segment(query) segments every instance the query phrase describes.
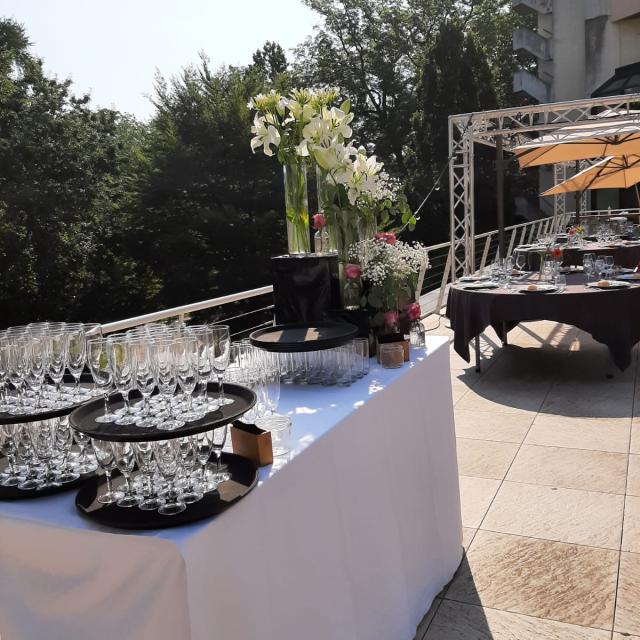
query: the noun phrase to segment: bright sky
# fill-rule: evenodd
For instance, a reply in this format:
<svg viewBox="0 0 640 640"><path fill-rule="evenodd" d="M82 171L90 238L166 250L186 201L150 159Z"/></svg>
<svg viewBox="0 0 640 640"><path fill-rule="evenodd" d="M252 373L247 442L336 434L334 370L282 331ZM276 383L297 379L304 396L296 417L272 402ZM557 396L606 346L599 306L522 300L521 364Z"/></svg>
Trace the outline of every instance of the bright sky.
<svg viewBox="0 0 640 640"><path fill-rule="evenodd" d="M152 94L154 73L157 68L164 76L173 75L186 65L197 60L199 51L204 51L210 58L213 67L225 64L249 64L253 52L269 40L278 42L287 52L310 34L319 17L298 0L135 0L0 0L0 16L14 18L25 26L34 53L44 59L47 72L54 73L61 79L69 77L73 80L76 94L90 90L94 104L105 107L113 107L144 119L152 113L152 107L145 95Z"/></svg>

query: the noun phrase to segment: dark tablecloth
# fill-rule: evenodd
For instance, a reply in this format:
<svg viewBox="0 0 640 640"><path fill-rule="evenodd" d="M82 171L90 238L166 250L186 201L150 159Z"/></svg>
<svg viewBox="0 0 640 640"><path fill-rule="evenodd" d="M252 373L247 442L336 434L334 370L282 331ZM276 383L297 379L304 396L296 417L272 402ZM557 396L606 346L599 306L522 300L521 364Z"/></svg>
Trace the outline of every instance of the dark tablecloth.
<svg viewBox="0 0 640 640"><path fill-rule="evenodd" d="M586 253L593 253L597 255L612 255L616 265L629 268L635 268L640 261L640 245L636 245L626 246L622 245L614 246L596 243L589 243L581 247L564 247L562 264L565 266L582 266L583 256ZM527 256L528 270L539 270L540 266L540 253L533 249L520 249L516 247L514 251L514 255L520 252L525 252Z"/></svg>
<svg viewBox="0 0 640 640"><path fill-rule="evenodd" d="M591 334L595 340L609 347L614 364L624 371L631 362L631 349L640 339L640 285L632 284L629 288L614 290L598 290L585 287L585 276L577 274L567 276L567 288L563 293L535 294L519 293L516 288L537 280L537 274L514 279L515 292L501 288L490 290L465 290L456 284L450 288L447 305L447 314L454 332L454 347L457 353L468 362L470 361L469 343L491 325L498 335L502 335L503 326L509 331L522 321L549 320L572 325Z"/></svg>

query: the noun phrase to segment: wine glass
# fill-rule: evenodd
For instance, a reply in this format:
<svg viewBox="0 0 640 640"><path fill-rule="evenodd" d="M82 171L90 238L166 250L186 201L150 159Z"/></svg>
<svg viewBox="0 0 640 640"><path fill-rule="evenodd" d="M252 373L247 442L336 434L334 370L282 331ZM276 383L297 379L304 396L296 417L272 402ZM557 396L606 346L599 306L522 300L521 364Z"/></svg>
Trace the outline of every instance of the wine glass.
<svg viewBox="0 0 640 640"><path fill-rule="evenodd" d="M17 464L18 453L17 438L20 432L20 425L0 425L0 452L4 455L7 460L7 467L0 475L0 486L5 486L9 487L18 485L23 479L23 475L21 474Z"/></svg>
<svg viewBox="0 0 640 640"><path fill-rule="evenodd" d="M133 444L129 442L113 442L112 445L116 468L122 473L125 481L125 488L124 495L116 502L119 507L129 508L138 505L139 501L138 497L132 490L131 477L135 463L135 454Z"/></svg>
<svg viewBox="0 0 640 640"><path fill-rule="evenodd" d="M116 389L122 396L124 403L124 413L114 422L118 425L130 425L135 423L136 419L130 410L130 402L129 395L134 383L134 371L136 366L135 357L130 344L126 339L115 339L112 341L107 341L107 349L108 359Z"/></svg>
<svg viewBox="0 0 640 640"><path fill-rule="evenodd" d="M164 500L156 494L153 481L155 470L154 460L153 456L154 452L154 447L152 442L139 442L134 444L134 450L137 464L142 476L142 499L138 506L143 510L156 510L164 504Z"/></svg>
<svg viewBox="0 0 640 640"><path fill-rule="evenodd" d="M515 253L515 264L518 271L522 272L526 271L528 264L527 254L523 251L519 251Z"/></svg>
<svg viewBox="0 0 640 640"><path fill-rule="evenodd" d="M32 445L36 455L40 461L44 466L45 474L43 487L57 487L61 486L61 481L56 475L52 463L55 452L56 444L56 433L57 419L43 421L29 429L32 439Z"/></svg>
<svg viewBox="0 0 640 640"><path fill-rule="evenodd" d="M95 421L102 424L107 423L113 423L118 419L118 415L110 412L109 401L109 393L112 387L113 379L107 351L107 341L101 338L87 340L87 362L95 384L97 389L102 393L104 401L104 414L95 418Z"/></svg>
<svg viewBox="0 0 640 640"><path fill-rule="evenodd" d="M143 428L148 428L157 425L158 419L151 415L151 411L150 398L156 386L156 369L153 357L153 351L150 344L145 340L133 340L131 345L135 358L135 386L141 394L143 398L143 407L142 416L136 420L136 425Z"/></svg>
<svg viewBox="0 0 640 640"><path fill-rule="evenodd" d="M11 409L11 405L8 401L7 384L9 380L9 345L4 340L0 339L0 411L5 412L9 411Z"/></svg>
<svg viewBox="0 0 640 640"><path fill-rule="evenodd" d="M29 342L24 339L16 339L10 343L9 350L9 380L16 390L18 395L18 403L10 409L10 413L14 415L25 415L28 411L24 404L24 389L28 368Z"/></svg>
<svg viewBox="0 0 640 640"><path fill-rule="evenodd" d="M193 410L192 395L195 389L198 377L197 370L198 351L197 350L197 342L195 338L185 337L174 341L171 346L172 355L175 366L177 380L181 390L186 400L186 408L179 416L187 421L193 421L202 417L202 414Z"/></svg>
<svg viewBox="0 0 640 640"><path fill-rule="evenodd" d="M92 444L98 465L103 471L105 475L107 485L106 492L98 496L97 500L102 504L110 504L115 503L123 497L123 492L119 490L114 490L112 483L112 472L116 466L112 442L92 439Z"/></svg>
<svg viewBox="0 0 640 640"><path fill-rule="evenodd" d="M55 447L61 458L57 475L58 482L65 483L72 482L76 480L80 477L79 473L71 468L69 464L69 454L73 441L73 432L69 424L68 416L54 420L54 427Z"/></svg>
<svg viewBox="0 0 640 640"><path fill-rule="evenodd" d="M28 354L29 358L27 374L25 379L28 387L35 394L34 405L34 409L37 410L42 407L42 389L44 382L45 372L48 366L46 347L46 343L40 338L32 338L29 344L29 350Z"/></svg>
<svg viewBox="0 0 640 640"><path fill-rule="evenodd" d="M185 484L182 493L182 500L187 504L193 503L199 501L203 496L203 492L196 486L192 475L197 461L197 455L190 437L178 438L178 451L180 458L181 468L184 476Z"/></svg>
<svg viewBox="0 0 640 640"><path fill-rule="evenodd" d="M72 393L75 402L79 401L80 380L84 367L86 359L86 340L84 326L79 324L65 325L64 333L67 335L67 348L68 354L67 363L67 367L74 380L74 385Z"/></svg>
<svg viewBox="0 0 640 640"><path fill-rule="evenodd" d="M173 411L172 400L178 384L175 365L173 358L172 345L172 341L163 339L155 342L153 346L155 362L157 374L157 382L159 390L164 399L167 410L167 414L158 425L158 429L171 431L181 427L185 424L183 420L176 418Z"/></svg>
<svg viewBox="0 0 640 640"><path fill-rule="evenodd" d="M229 480L232 476L225 470L227 466L222 463L222 450L226 442L228 428L226 424L225 426L214 429L212 433L212 442L213 448L216 458L216 471L214 476L216 485Z"/></svg>
<svg viewBox="0 0 640 640"><path fill-rule="evenodd" d="M211 456L213 448L213 431L208 431L199 433L193 436L194 448L197 460L200 466L199 477L203 491L214 490L217 486L213 475L209 474L207 464Z"/></svg>
<svg viewBox="0 0 640 640"><path fill-rule="evenodd" d="M211 356L213 348L213 333L210 326L203 325L202 326L190 327L190 334L196 338L197 356L197 371L201 389L201 393L199 405L204 415L209 410L217 408L217 403L209 401L208 394L208 383L213 375L212 360Z"/></svg>
<svg viewBox="0 0 640 640"><path fill-rule="evenodd" d="M224 374L229 363L231 342L229 325L216 325L211 328L213 336L213 340L212 359L211 363L214 370L217 375L219 388L217 400L218 406L227 405L233 403L233 399L224 395L223 380Z"/></svg>
<svg viewBox="0 0 640 640"><path fill-rule="evenodd" d="M175 484L175 480L179 470L180 464L180 459L177 449L177 444L176 440L166 440L154 442L154 454L157 466L160 473L167 484L167 489L164 495L166 501L163 505L159 507L158 512L163 515L174 515L183 511L186 509L186 505L182 499Z"/></svg>
<svg viewBox="0 0 640 640"><path fill-rule="evenodd" d="M48 373L49 377L55 386L55 395L52 404L52 408L62 408L66 406L62 399L62 392L61 385L67 363L68 352L67 351L67 335L55 323L51 323L43 335L46 342L47 353L48 357Z"/></svg>

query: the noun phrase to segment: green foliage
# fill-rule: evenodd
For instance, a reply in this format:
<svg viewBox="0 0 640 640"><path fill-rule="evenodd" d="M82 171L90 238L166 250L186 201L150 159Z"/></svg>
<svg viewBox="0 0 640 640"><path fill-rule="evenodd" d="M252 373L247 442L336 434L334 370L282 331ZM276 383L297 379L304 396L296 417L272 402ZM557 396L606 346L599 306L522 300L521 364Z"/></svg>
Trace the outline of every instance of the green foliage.
<svg viewBox="0 0 640 640"><path fill-rule="evenodd" d="M147 125L109 109L92 109L88 96L74 96L70 82L46 76L42 62L31 54L25 30L12 20L0 19L0 298L2 312L0 327L39 319L110 320L268 283L268 257L285 251L286 236L281 166L249 149L251 115L246 103L252 95L274 89L286 94L296 86L337 86L355 114L354 135L382 160L390 174L403 182L408 198L381 204L375 214L384 227L395 230L415 227L414 210L433 185L447 157L447 115L516 103L511 91L511 73L520 62L511 49L511 32L526 19L511 10L509 0L302 0L318 13L321 23L315 33L297 48L292 69L280 44L268 41L255 52L250 66L213 69L205 56L174 78L156 77L153 118ZM432 194L413 237L429 244L446 239L448 232L448 200L444 187ZM490 163L479 154L476 178L491 218L493 178Z"/></svg>

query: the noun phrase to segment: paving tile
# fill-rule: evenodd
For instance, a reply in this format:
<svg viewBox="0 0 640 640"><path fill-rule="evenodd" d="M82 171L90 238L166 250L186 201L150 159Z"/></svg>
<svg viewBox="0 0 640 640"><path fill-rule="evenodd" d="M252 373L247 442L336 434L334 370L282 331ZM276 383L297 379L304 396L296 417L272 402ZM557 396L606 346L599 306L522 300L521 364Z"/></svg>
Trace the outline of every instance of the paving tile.
<svg viewBox="0 0 640 640"><path fill-rule="evenodd" d="M526 444L606 451L613 452L627 453L629 446L630 421L626 418L610 420L538 415L535 420L525 439Z"/></svg>
<svg viewBox="0 0 640 640"><path fill-rule="evenodd" d="M503 482L482 524L483 529L511 534L610 549L619 549L624 507L624 496L612 494L510 482Z"/></svg>
<svg viewBox="0 0 640 640"><path fill-rule="evenodd" d="M463 526L471 528L478 528L492 501L497 491L500 484L498 480L459 476L462 517L462 522Z"/></svg>
<svg viewBox="0 0 640 640"><path fill-rule="evenodd" d="M595 383L567 383L555 384L550 390L541 408L541 412L564 416L586 417L593 418L631 418L633 405L633 382L617 382L609 383L605 380Z"/></svg>
<svg viewBox="0 0 640 640"><path fill-rule="evenodd" d="M609 640L611 632L602 630L589 628L507 612L444 600L438 610L423 640Z"/></svg>
<svg viewBox="0 0 640 640"><path fill-rule="evenodd" d="M512 443L496 442L481 440L457 438L457 447L458 469L461 475L484 478L503 479L518 449L519 445Z"/></svg>
<svg viewBox="0 0 640 640"><path fill-rule="evenodd" d="M630 452L636 454L640 454L640 418L634 417L632 421L631 433ZM634 410L634 415L637 415L635 411Z"/></svg>
<svg viewBox="0 0 640 640"><path fill-rule="evenodd" d="M640 555L632 553L621 553L617 600L616 605L614 630L623 633L640 635Z"/></svg>
<svg viewBox="0 0 640 640"><path fill-rule="evenodd" d="M628 471L626 493L629 495L640 496L640 455L632 455L629 455Z"/></svg>
<svg viewBox="0 0 640 640"><path fill-rule="evenodd" d="M457 404L455 408L477 411L513 414L531 414L539 411L546 396L547 390L540 385L527 389L523 385L519 388L515 385L502 387L483 381L470 390Z"/></svg>
<svg viewBox="0 0 640 640"><path fill-rule="evenodd" d="M627 469L627 454L532 445L524 445L520 448L505 479L512 481L525 483L612 493L624 494ZM640 464L637 471L640 474ZM638 479L640 488L640 475Z"/></svg>
<svg viewBox="0 0 640 640"><path fill-rule="evenodd" d="M446 599L544 618L581 626L611 629L613 621L618 552L570 544L525 538L479 530L458 574L446 594Z"/></svg>
<svg viewBox="0 0 640 640"><path fill-rule="evenodd" d="M455 412L455 424L457 436L472 439L519 443L523 441L534 419L534 414L528 413L521 415L467 410L456 407Z"/></svg>
<svg viewBox="0 0 640 640"><path fill-rule="evenodd" d="M466 551L469 547L477 531L478 530L473 528L467 527L463 527L463 547Z"/></svg>
<svg viewBox="0 0 640 640"><path fill-rule="evenodd" d="M622 545L622 550L629 552L640 553L640 497L628 495L627 494L625 504L624 523Z"/></svg>

